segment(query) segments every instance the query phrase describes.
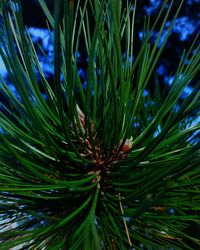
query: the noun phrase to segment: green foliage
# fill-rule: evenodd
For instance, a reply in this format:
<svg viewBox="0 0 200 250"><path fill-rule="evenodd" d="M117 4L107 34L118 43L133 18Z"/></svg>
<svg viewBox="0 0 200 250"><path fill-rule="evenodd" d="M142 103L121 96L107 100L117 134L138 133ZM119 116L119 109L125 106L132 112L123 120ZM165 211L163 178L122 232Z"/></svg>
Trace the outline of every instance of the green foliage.
<svg viewBox="0 0 200 250"><path fill-rule="evenodd" d="M0 53L7 68L10 80L15 86L20 98L16 98L1 77L0 92L6 97L7 102L1 104L0 123L1 130L0 140L0 249L7 249L22 244L20 249L142 249L141 243L146 249L193 249L192 242L198 246L200 242L189 229L191 224L199 225L200 195L200 184L199 123L193 123L199 114L200 101L199 96L200 80L192 91L180 104L179 100L184 88L189 85L200 70L200 50L194 43L189 52L183 52L174 80L167 94L160 90L159 83L155 76L156 87L153 95L142 95L155 73L156 66L172 29L175 20L184 1L181 1L178 11L173 9L173 1L165 1L153 25L149 18L144 18L144 29L142 42L137 55L133 54L134 48L134 27L135 7L127 2L127 7L123 9L121 0L87 0L81 5L72 0L68 1L54 0L55 9L53 18L44 0L38 0L48 20L48 26L54 42L54 83L51 87L40 65L34 46L27 29L23 25L20 1L3 1L1 3ZM76 53L83 45L86 49L88 58L86 90L84 89L78 73ZM163 33L168 16L175 13L164 40L158 50L158 44ZM152 32L160 24L160 31L154 44L151 43ZM44 100L41 89L45 89L48 100ZM175 214L168 213L173 207ZM126 50L125 60L121 55ZM128 59L135 56L133 63ZM38 85L38 74L41 84ZM89 14L93 16L90 21Z"/></svg>

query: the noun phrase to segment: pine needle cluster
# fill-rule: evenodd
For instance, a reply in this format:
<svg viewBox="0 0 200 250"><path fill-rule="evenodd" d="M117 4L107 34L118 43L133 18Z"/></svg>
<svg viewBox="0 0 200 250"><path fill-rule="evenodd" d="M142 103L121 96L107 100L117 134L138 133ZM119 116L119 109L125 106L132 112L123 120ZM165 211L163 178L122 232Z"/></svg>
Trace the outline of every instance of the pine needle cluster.
<svg viewBox="0 0 200 250"><path fill-rule="evenodd" d="M15 86L18 96L14 95L3 78L0 78L0 91L6 100L0 107L0 249L9 249L18 245L22 249L56 249L83 249L87 250L136 249L194 249L193 244L200 247L200 242L191 229L191 225L199 226L200 194L200 143L199 139L200 123L196 122L199 116L200 98L200 80L197 81L191 93L180 103L180 97L185 88L196 78L200 70L200 49L197 38L188 51L183 51L175 76L167 92L162 91L157 80L152 94L143 95L150 84L160 57L181 7L182 0L178 9L174 10L172 1L164 1L156 20L144 19L144 29L140 48L134 53L134 34L136 5L128 2L126 8L122 8L122 0L103 0L69 1L55 0L53 16L44 0L38 0L47 18L47 25L52 38L54 49L54 61L52 67L54 71L54 81L53 85L48 81L40 64L36 50L27 28L23 24L21 5L20 0L10 1L2 0L0 4L1 17L0 36L0 54L6 66L9 79ZM84 87L78 72L78 63L77 52L84 46L88 58L86 77L86 86ZM153 45L151 40L154 29L159 25L160 30ZM173 14L173 19L165 31L167 19ZM165 35L160 46L160 41L164 31ZM43 97L44 91L47 98Z"/></svg>

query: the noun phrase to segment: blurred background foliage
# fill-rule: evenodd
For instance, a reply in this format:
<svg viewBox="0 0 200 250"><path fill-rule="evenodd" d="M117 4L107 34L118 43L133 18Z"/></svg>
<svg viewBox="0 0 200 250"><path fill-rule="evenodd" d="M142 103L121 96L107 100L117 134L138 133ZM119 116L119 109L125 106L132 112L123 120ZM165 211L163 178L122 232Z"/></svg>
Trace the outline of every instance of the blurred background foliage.
<svg viewBox="0 0 200 250"><path fill-rule="evenodd" d="M156 71L156 78L166 91L168 89L166 83L170 75L172 81L173 79L173 73L176 69L184 49L188 50L192 42L200 31L200 0L185 0L185 1L181 10L178 18L175 23L174 27L159 61ZM51 63L53 60L53 48L49 33L46 24L46 20L43 12L37 0L26 1L28 0L22 0L22 7L24 23L29 29L32 39L35 44L39 43L47 54ZM134 51L136 56L140 47L143 27L143 20L144 16L151 16L151 22L153 23L158 13L163 2L162 0L142 0L137 2L135 25ZM87 60L84 46L79 52L79 73L84 84L85 81L85 71L87 64ZM39 48L38 51L40 60L47 77L53 81L53 70L45 60ZM195 78L192 83L185 90L182 95L182 99L191 93L192 89L196 82ZM156 82L154 74L148 86L148 90L153 93ZM0 72L6 76L6 71L1 59L0 62ZM46 0L49 9L53 12L53 0ZM174 9L176 9L180 2L179 0L174 0ZM156 36L160 25L159 22L154 32L156 39ZM166 27L166 30L170 23L170 17ZM129 0L134 4L135 0ZM124 8L126 5L126 1L124 1ZM14 90L12 84L10 87ZM152 39L152 43L154 43L154 39ZM172 12L171 17L172 19L173 13Z"/></svg>
<svg viewBox="0 0 200 250"><path fill-rule="evenodd" d="M185 0L184 4L176 21L170 37L159 61L156 72L157 72L157 78L164 90L167 88L166 83L169 76L173 77L173 73L176 69L184 48L187 51L192 42L200 31L200 0ZM53 60L53 47L50 41L48 31L46 28L46 20L37 0L28 1L22 0L22 7L25 25L29 27L30 32L34 41L41 44L51 60ZM144 16L151 16L151 22L153 23L158 13L163 2L162 0L141 0L137 2L135 33L134 44L135 53L136 55L140 47L143 25L143 20ZM87 58L85 56L85 48L81 48L79 56L79 72L84 83L85 79L85 70L87 62ZM49 76L49 80L51 80L53 73L49 66L43 61L43 65L47 75ZM190 87L186 88L181 98L183 98L190 94L192 90L191 88L195 85L195 78ZM151 92L153 92L155 85L154 75L148 87ZM48 7L53 11L53 0L46 0ZM174 9L176 9L180 2L179 0L174 0ZM154 32L156 37L160 25L159 22ZM170 23L170 17L167 24L168 26ZM124 8L126 5L126 1L124 1ZM130 1L134 4L134 0ZM173 14L171 13L171 19ZM152 38L152 44L154 41ZM41 56L41 62L42 60L42 54Z"/></svg>

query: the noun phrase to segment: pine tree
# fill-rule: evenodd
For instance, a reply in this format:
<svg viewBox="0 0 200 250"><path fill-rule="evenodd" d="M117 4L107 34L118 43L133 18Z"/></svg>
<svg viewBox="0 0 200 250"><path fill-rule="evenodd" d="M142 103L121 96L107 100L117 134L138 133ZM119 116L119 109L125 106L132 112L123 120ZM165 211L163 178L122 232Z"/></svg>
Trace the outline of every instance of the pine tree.
<svg viewBox="0 0 200 250"><path fill-rule="evenodd" d="M200 169L199 138L200 124L196 121L199 116L200 101L199 96L200 81L197 82L191 94L180 103L180 97L185 88L190 84L200 71L200 50L196 39L188 52L184 50L168 93L160 90L160 85L155 76L156 86L152 94L144 95L155 73L155 69L181 7L183 0L177 10L173 10L173 1L165 1L155 21L145 18L142 40L138 55L134 55L134 31L136 6L127 1L127 7L122 9L122 0L102 0L70 1L54 0L54 15L49 11L44 0L38 0L46 16L48 25L54 46L54 85L50 84L45 76L27 28L24 27L20 0L11 1L1 0L0 54L7 68L9 79L14 85L18 94L17 98L1 76L0 92L6 100L1 106L0 121L0 249L9 249L18 245L22 249L83 249L87 250L104 249L194 249L193 244L198 248L200 241L190 229L191 225L199 226L200 194ZM78 62L77 53L81 47L85 49L88 58L85 89L78 73ZM160 30L153 45L151 41L154 28L160 25ZM174 14L174 18L163 35L169 15ZM47 100L42 97L44 89Z"/></svg>

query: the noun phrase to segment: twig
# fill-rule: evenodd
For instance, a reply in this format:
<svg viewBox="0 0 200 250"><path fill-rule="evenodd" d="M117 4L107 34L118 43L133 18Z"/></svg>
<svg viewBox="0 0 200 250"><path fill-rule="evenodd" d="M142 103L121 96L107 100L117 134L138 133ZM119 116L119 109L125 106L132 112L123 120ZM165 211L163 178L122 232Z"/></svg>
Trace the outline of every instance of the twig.
<svg viewBox="0 0 200 250"><path fill-rule="evenodd" d="M131 246L132 247L133 243L132 245L131 238L130 237L128 227L125 219L123 216L123 220L126 233L130 247ZM122 200L121 197L121 193L119 193L119 200L120 208L122 215L124 215L124 211L123 206L121 200Z"/></svg>

